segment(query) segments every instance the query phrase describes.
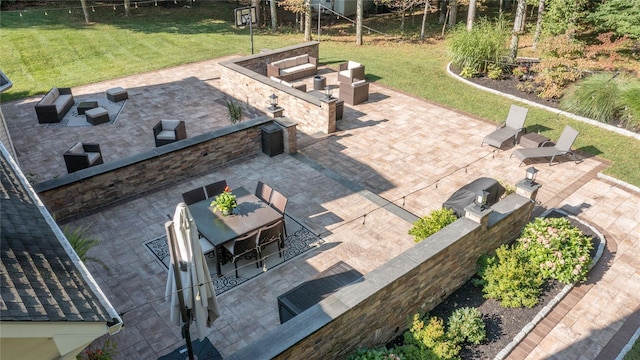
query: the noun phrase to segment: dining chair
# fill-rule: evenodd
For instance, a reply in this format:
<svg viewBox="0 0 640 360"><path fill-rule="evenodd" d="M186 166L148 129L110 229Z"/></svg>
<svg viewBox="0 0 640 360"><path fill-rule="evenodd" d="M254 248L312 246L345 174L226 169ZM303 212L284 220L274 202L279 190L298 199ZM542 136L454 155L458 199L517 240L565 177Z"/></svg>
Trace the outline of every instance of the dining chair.
<svg viewBox="0 0 640 360"><path fill-rule="evenodd" d="M270 202L270 206L277 211L283 216L283 231L285 238L288 237L286 230L286 223L284 222L285 210L288 200L285 196L276 190L273 190L271 195Z"/></svg>
<svg viewBox="0 0 640 360"><path fill-rule="evenodd" d="M211 198L216 196L220 194L224 191L227 186L227 184L226 180L222 180L215 182L205 186L205 189L207 198Z"/></svg>
<svg viewBox="0 0 640 360"><path fill-rule="evenodd" d="M266 184L261 181L258 181L255 192L255 195L260 199L269 205L271 196L273 190L270 186Z"/></svg>
<svg viewBox="0 0 640 360"><path fill-rule="evenodd" d="M279 219L271 224L265 226L259 230L258 241L258 251L259 259L261 263L260 265L264 264L265 259L263 253L263 249L267 246L277 241L278 247L279 257L282 257L282 250L286 244L284 242L285 240L283 231L284 227L284 223L283 219Z"/></svg>
<svg viewBox="0 0 640 360"><path fill-rule="evenodd" d="M184 202L188 205L190 205L199 201L206 199L204 187L200 187L195 189L182 193L182 195Z"/></svg>
<svg viewBox="0 0 640 360"><path fill-rule="evenodd" d="M224 243L223 242L223 247L231 254L234 265L236 278L238 278L238 272L237 263L240 258L246 255L250 255L254 251L256 255L256 259L260 258L259 257L258 250L258 238L259 230L257 230ZM259 261L256 261L256 266L259 267Z"/></svg>

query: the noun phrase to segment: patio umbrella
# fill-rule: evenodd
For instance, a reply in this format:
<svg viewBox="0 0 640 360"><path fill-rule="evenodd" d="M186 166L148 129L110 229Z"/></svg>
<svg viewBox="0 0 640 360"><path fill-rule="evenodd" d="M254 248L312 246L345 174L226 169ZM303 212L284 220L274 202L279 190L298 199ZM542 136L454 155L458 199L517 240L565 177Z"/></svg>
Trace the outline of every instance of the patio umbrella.
<svg viewBox="0 0 640 360"><path fill-rule="evenodd" d="M182 327L182 333L187 343L187 349L189 353L189 359L193 359L189 328L191 321L195 321L197 335L200 340L205 339L205 327L210 327L215 319L220 315L212 280L207 265L205 257L201 249L196 225L185 203L181 203L177 206L173 221L166 222L167 239L171 256L171 265L168 276L165 295L170 301L171 306L170 319Z"/></svg>

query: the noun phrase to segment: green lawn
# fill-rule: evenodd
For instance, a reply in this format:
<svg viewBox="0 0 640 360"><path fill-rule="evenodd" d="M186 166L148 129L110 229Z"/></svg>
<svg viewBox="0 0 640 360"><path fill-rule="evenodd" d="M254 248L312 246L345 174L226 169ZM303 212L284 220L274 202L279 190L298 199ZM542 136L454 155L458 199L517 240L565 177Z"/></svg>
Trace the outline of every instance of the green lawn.
<svg viewBox="0 0 640 360"><path fill-rule="evenodd" d="M624 360L640 360L640 339L637 339L630 351L625 355Z"/></svg>
<svg viewBox="0 0 640 360"><path fill-rule="evenodd" d="M250 54L251 46L248 29L238 29L230 23L235 2L215 1L197 1L192 9L177 7L150 6L131 9L132 17L124 18L121 7L115 11L109 7L98 7L92 13L94 24L85 25L80 11L75 9L70 15L67 9L51 11L45 16L42 11L3 12L0 33L0 62L2 69L14 83L13 88L2 95L2 101L17 99L47 92L52 86L71 87L191 62L234 54ZM431 35L425 42L372 39L365 34L365 45L358 47L354 45L353 28L349 26L336 26L323 30L320 48L320 62L336 68L339 62L351 59L366 64L368 78L380 83L470 114L496 121L503 121L512 101L467 86L453 79L446 72L447 56L445 46L435 38L439 32L439 26L432 23L429 28ZM527 126L544 125L543 134L556 140L567 123L581 132L574 147L613 162L604 173L640 187L640 141L626 137L544 111L532 108L529 112ZM278 35L256 29L254 36L254 49L277 48L301 42L304 36L286 27ZM368 22L378 27L387 26L383 31L397 33L394 22L381 22L379 18L369 18ZM420 21L408 22L408 26L417 26ZM408 28L407 33L416 31ZM78 2L71 2L76 8Z"/></svg>

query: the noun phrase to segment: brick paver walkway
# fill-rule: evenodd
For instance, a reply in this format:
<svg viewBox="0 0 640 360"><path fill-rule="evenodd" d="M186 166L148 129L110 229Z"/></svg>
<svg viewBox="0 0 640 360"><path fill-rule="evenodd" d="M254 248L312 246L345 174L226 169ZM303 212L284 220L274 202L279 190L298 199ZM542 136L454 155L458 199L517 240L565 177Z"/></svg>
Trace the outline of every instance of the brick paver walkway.
<svg viewBox="0 0 640 360"><path fill-rule="evenodd" d="M290 199L286 212L324 238L326 244L218 297L222 312L207 337L226 356L278 326L276 297L342 259L365 274L414 244L407 233L413 219L437 208L457 188L483 175L514 183L523 178L525 168L509 157L512 150L496 151L490 147L480 147L482 137L494 129L494 124L372 83L369 102L353 107L348 106L335 134L312 138L301 133L299 155L258 155L220 167L211 173L182 183L168 184L166 188L75 221L71 225L87 225L104 242L90 252L109 265L109 271L93 263L86 264L116 308L123 313L126 329L114 337L119 346L118 359L153 359L183 345L178 326L168 322L168 306L162 299L167 275L142 244L163 234L163 224L179 202L181 192L223 178L231 185L252 189L259 179L275 187ZM608 247L590 282L576 287L510 356L514 359L594 359L617 355L628 334L640 326L637 313L640 302L640 265L637 254L640 243L640 192L614 184L597 176L608 165L596 158L587 158L581 163L566 162L550 167L543 163L535 164L540 171L539 212L548 207L560 207L601 229L607 235ZM33 108L39 97L2 105L24 171L40 180L66 173L61 154L77 140L103 142L106 162L154 147L150 128L161 118L185 119L189 137L225 122L224 94L217 90L218 59L75 88L74 95L98 94L113 86L130 88L130 98L116 126L51 129L38 125ZM335 74L324 68L329 84L336 84Z"/></svg>

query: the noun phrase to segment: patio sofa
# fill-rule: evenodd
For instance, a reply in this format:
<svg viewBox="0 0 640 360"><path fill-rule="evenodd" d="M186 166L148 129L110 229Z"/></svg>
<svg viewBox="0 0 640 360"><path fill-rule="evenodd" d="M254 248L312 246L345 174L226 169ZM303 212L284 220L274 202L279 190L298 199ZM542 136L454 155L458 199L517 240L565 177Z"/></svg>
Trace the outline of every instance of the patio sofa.
<svg viewBox="0 0 640 360"><path fill-rule="evenodd" d="M318 62L317 58L305 54L298 56L287 58L269 63L267 65L267 77L275 77L285 81L290 81L318 74L317 71Z"/></svg>
<svg viewBox="0 0 640 360"><path fill-rule="evenodd" d="M74 104L74 99L70 88L52 88L35 106L39 124L48 123L58 123L72 107Z"/></svg>
<svg viewBox="0 0 640 360"><path fill-rule="evenodd" d="M283 80L279 78L271 76L270 79L276 82L281 84L301 91L306 92L306 84L298 84L296 85L289 82Z"/></svg>

